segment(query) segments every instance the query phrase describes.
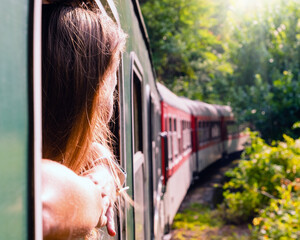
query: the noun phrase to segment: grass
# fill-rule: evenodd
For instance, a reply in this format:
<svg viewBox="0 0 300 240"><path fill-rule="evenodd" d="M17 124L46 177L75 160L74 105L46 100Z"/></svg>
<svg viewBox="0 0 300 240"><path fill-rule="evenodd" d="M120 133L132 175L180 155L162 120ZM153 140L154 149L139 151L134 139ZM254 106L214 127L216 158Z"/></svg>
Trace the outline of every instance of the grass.
<svg viewBox="0 0 300 240"><path fill-rule="evenodd" d="M193 203L187 208L182 212L176 214L172 227L173 231L173 240L186 240L184 239L194 240L246 240L250 239L248 227L244 225L243 226L227 225L225 223L222 219L221 215L218 210L212 210L208 207L204 205L196 203Z"/></svg>

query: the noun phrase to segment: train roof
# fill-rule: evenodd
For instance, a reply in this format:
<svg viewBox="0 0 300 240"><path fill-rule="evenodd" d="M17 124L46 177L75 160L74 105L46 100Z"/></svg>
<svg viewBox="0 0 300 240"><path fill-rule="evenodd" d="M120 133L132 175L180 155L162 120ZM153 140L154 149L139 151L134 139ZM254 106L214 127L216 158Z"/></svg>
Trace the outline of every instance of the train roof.
<svg viewBox="0 0 300 240"><path fill-rule="evenodd" d="M215 104L213 105L222 116L227 117L232 117L234 116L232 110L233 109L229 106L225 105L219 105Z"/></svg>
<svg viewBox="0 0 300 240"><path fill-rule="evenodd" d="M206 116L213 117L211 116L223 117L221 116L228 117L233 117L233 113L231 107L229 106L224 105L210 104L196 100L192 100L185 97L180 97L175 94L166 87L160 83L157 82L157 87L160 94L162 100L171 106L182 110L186 112L191 113L196 116Z"/></svg>
<svg viewBox="0 0 300 240"><path fill-rule="evenodd" d="M186 102L187 105L190 109L193 115L198 116L220 116L219 112L216 109L213 105L203 102L195 100L191 100L187 98L183 97L182 96L182 100Z"/></svg>
<svg viewBox="0 0 300 240"><path fill-rule="evenodd" d="M173 107L184 111L188 113L192 113L191 112L185 101L184 100L183 102L181 97L179 97L166 87L160 83L158 81L157 83L157 87L161 97L161 99L169 105Z"/></svg>

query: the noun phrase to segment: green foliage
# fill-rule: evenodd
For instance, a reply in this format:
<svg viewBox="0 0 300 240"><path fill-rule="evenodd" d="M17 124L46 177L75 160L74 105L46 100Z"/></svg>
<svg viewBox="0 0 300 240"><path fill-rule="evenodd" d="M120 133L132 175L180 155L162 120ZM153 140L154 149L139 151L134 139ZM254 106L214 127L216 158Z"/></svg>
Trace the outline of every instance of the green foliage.
<svg viewBox="0 0 300 240"><path fill-rule="evenodd" d="M257 7L255 12L249 11L242 19L234 10L230 14L233 27L232 36L230 43L229 60L234 66L234 73L227 79L225 87L225 93L228 102L230 102L240 120L250 122L255 128L261 132L263 138L271 141L271 139L281 139L283 132L295 138L300 137L300 129L291 130L291 127L294 122L299 121L300 111L300 73L299 69L300 63L300 0L274 0L263 2Z"/></svg>
<svg viewBox="0 0 300 240"><path fill-rule="evenodd" d="M177 94L211 103L228 104L232 106L236 115L241 122L248 121L254 129L261 132L263 138L269 142L274 139L282 140L283 132L294 138L300 137L300 129L291 129L293 123L299 121L300 107L300 0L254 0L250 1L228 0L213 0L209 1L201 0L143 0L142 9L149 34L154 63L158 78Z"/></svg>
<svg viewBox="0 0 300 240"><path fill-rule="evenodd" d="M283 133L285 133L291 136L295 137L299 136L299 130L295 129L291 130L293 123L299 120L300 108L300 81L296 80L290 72L285 71L279 78L273 81L271 85L266 82L264 82L258 73L255 77L254 85L250 86L239 87L237 95L233 95L235 108L241 118L245 121L252 123L255 127L261 131L262 136L266 139L280 139Z"/></svg>
<svg viewBox="0 0 300 240"><path fill-rule="evenodd" d="M233 72L231 64L227 63L223 44L220 38L220 34L226 14L220 14L221 10L226 8L226 4L228 0L224 1L218 0L209 1L201 0L162 0L158 1L154 0L147 0L142 5L142 9L149 34L154 64L159 80L164 82L170 88L177 93L195 99L207 99L209 94L212 90L212 79L219 79Z"/></svg>
<svg viewBox="0 0 300 240"><path fill-rule="evenodd" d="M237 167L227 172L226 175L231 179L224 186L224 202L226 209L225 218L229 221L235 222L248 221L258 214L261 209L269 205L271 199L278 199L281 195L281 191L278 187L287 181L290 182L300 177L300 139L296 140L284 135L285 142L274 142L271 146L266 144L264 140L259 137L257 133L250 132L251 145L247 147L244 154L244 158L248 158L248 160L242 160Z"/></svg>
<svg viewBox="0 0 300 240"><path fill-rule="evenodd" d="M266 209L260 211L259 216L253 219L253 223L254 227L252 233L253 239L271 239L275 240L279 239L283 240L294 239L300 239L300 180L298 177L295 181L291 182L287 182L281 186L276 187L279 194L277 199L271 199L270 204Z"/></svg>
<svg viewBox="0 0 300 240"><path fill-rule="evenodd" d="M295 123L294 123L292 127L292 129L295 129L300 128L300 121Z"/></svg>

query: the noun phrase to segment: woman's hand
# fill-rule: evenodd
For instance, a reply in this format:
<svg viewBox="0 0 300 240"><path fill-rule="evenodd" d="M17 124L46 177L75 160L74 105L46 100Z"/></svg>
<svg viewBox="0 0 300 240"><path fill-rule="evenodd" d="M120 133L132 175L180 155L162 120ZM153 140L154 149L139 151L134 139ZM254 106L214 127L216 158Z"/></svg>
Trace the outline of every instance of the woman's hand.
<svg viewBox="0 0 300 240"><path fill-rule="evenodd" d="M101 227L106 225L109 235L113 236L116 234L114 220L114 203L116 199L116 188L114 179L112 175L108 166L103 165L99 165L90 170L88 174L84 176L92 180L96 186L102 192L102 196L105 207L107 206L107 211L102 213L102 214L99 219L98 225L96 226Z"/></svg>
<svg viewBox="0 0 300 240"><path fill-rule="evenodd" d="M113 175L110 169L111 168L105 164L109 164L108 161L100 165L97 165L87 171L89 172L84 176L90 178L101 191L104 201L109 201L110 203L105 215L100 217L98 225L100 227L106 225L109 235L113 236L117 233L115 232L114 215L114 203L116 199L116 180ZM108 158L107 159L111 158L111 154L109 150L105 147L99 143L93 142L91 151L94 161L99 157L104 158L102 159ZM117 174L114 176L120 181L122 185L125 180L125 176L123 172L116 168L117 164L110 166L115 168Z"/></svg>

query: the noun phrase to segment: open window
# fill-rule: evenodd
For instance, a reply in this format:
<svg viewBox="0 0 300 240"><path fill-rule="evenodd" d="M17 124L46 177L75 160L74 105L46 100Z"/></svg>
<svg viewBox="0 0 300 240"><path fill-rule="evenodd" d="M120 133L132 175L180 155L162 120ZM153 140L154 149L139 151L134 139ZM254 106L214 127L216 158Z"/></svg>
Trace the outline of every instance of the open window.
<svg viewBox="0 0 300 240"><path fill-rule="evenodd" d="M133 146L134 154L138 153L139 152L143 153L143 133L142 135L143 130L143 126L142 107L142 103L143 99L142 92L142 80L135 70L133 73L133 77L132 94L133 100L132 104L133 110L133 131L134 135L133 137L134 141L133 142Z"/></svg>

